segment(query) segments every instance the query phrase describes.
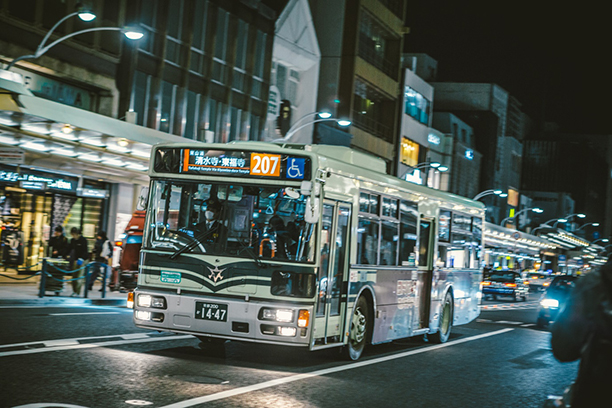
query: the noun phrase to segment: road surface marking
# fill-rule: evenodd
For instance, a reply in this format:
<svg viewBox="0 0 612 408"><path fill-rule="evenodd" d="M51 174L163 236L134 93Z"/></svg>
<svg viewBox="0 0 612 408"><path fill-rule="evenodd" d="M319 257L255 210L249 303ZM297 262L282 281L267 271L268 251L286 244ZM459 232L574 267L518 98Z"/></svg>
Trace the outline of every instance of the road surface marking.
<svg viewBox="0 0 612 408"><path fill-rule="evenodd" d="M77 344L53 347L47 347L31 349L9 351L5 352L0 352L0 357L3 357L17 355L32 354L66 350L83 349L103 347L139 343L163 341L174 340L192 339L195 337L191 335L180 335L178 336L174 336L152 337L140 339L110 341L95 343L82 343ZM118 336L108 336L111 337L120 337Z"/></svg>
<svg viewBox="0 0 612 408"><path fill-rule="evenodd" d="M61 346L72 345L81 344L77 341L72 339L58 339L60 340L55 340L47 341L43 342L44 346L47 347L56 347Z"/></svg>
<svg viewBox="0 0 612 408"><path fill-rule="evenodd" d="M86 315L98 315L107 314L105 315L112 314L121 314L118 312L84 312L80 313L76 312L71 312L73 313L52 313L47 315L52 316L65 316Z"/></svg>
<svg viewBox="0 0 612 408"><path fill-rule="evenodd" d="M524 324L519 327L532 327L537 325L534 323L527 323L529 324Z"/></svg>
<svg viewBox="0 0 612 408"><path fill-rule="evenodd" d="M161 407L159 408L183 408L190 407L208 402L220 400L264 389L305 379L313 378L376 364L394 360L439 349L481 339L515 330L512 328L507 328L501 330L465 338L445 343L391 355L343 365L335 367L319 370L309 373L298 374L261 383L212 394L183 401Z"/></svg>

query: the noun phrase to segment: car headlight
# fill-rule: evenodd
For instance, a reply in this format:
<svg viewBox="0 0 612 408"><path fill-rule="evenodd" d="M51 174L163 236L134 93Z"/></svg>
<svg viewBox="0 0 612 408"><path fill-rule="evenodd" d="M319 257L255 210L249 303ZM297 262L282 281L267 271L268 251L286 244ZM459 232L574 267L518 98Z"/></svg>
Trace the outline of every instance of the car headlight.
<svg viewBox="0 0 612 408"><path fill-rule="evenodd" d="M145 307L160 308L165 309L166 307L165 298L163 297L152 296L144 294L139 294L137 297L137 305L140 307Z"/></svg>
<svg viewBox="0 0 612 408"><path fill-rule="evenodd" d="M555 308L559 307L559 301L555 299L544 298L540 303L542 307L547 308Z"/></svg>

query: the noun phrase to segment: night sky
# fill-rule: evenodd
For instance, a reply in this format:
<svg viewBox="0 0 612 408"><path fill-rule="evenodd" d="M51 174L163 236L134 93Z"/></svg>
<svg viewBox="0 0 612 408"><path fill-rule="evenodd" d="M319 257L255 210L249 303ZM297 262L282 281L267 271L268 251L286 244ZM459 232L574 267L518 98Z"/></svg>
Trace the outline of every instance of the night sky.
<svg viewBox="0 0 612 408"><path fill-rule="evenodd" d="M612 20L605 8L606 2L583 1L579 2L555 2L542 0L522 1L491 0L487 1L431 0L409 0L406 24L412 31L405 39L404 52L427 53L438 61L438 81L473 82L496 83L518 99L524 110L537 124L544 114L545 120L559 123L561 132L589 134L612 134L611 110L612 76Z"/></svg>

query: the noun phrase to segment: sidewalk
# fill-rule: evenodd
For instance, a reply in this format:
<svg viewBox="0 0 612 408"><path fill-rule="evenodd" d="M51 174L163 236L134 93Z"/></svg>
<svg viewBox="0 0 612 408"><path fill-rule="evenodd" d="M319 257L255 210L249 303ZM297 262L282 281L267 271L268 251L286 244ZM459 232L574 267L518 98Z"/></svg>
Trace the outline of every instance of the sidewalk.
<svg viewBox="0 0 612 408"><path fill-rule="evenodd" d="M16 271L10 269L6 270L0 269L0 306L19 306L23 305L42 306L65 306L88 305L121 306L126 306L127 300L127 293L113 292L107 288L104 299L100 290L103 284L98 280L94 285L93 290L88 292L88 299L84 298L84 288L80 297L70 297L72 290L70 283L64 283L62 289L57 296L54 291L46 291L44 297L39 298L39 287L40 275L24 280L10 279L15 278L23 279L29 275L16 274Z"/></svg>

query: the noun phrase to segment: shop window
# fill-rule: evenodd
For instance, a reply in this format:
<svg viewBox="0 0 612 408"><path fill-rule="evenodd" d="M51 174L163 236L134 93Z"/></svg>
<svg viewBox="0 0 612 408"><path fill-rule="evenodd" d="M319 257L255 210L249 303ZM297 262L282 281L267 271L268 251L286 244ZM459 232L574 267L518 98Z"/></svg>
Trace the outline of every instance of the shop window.
<svg viewBox="0 0 612 408"><path fill-rule="evenodd" d="M371 194L362 192L360 195L360 212L371 213L369 214L379 215L379 202L380 196L375 194Z"/></svg>
<svg viewBox="0 0 612 408"><path fill-rule="evenodd" d="M383 197L382 211L382 215L387 217L398 218L397 216L398 206L398 200L385 197Z"/></svg>
<svg viewBox="0 0 612 408"><path fill-rule="evenodd" d="M405 113L412 117L421 123L427 125L429 124L429 120L431 105L430 101L426 99L423 95L406 85L405 90Z"/></svg>
<svg viewBox="0 0 612 408"><path fill-rule="evenodd" d="M412 141L403 136L401 146L401 162L406 165L416 167L419 162L419 158L420 146L419 144Z"/></svg>

